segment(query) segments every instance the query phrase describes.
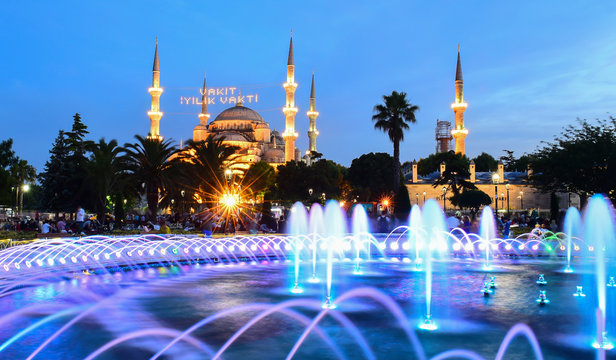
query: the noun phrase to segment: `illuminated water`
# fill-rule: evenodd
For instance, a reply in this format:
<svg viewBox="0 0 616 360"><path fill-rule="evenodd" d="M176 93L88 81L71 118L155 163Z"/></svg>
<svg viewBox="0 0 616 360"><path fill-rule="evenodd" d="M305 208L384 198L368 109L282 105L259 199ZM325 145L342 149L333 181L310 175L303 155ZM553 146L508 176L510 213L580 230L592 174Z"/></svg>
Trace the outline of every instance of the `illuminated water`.
<svg viewBox="0 0 616 360"><path fill-rule="evenodd" d="M615 355L614 350L594 349L611 347L615 332L616 286L610 286L612 276L616 276L614 215L611 206L600 197L593 197L582 218L570 210L564 225L572 235L537 231L514 239L498 239L490 208L483 211L480 234L466 234L459 229L447 232L442 211L435 201L427 201L423 209L414 206L407 226L401 226L389 234L370 235L365 212L357 206L348 220L337 203L330 201L324 209L315 205L309 211L297 204L291 214L290 235L217 238L170 236L64 239L37 242L0 250L0 359L94 358L99 359L185 359L220 358L231 359L337 358L472 359L604 359ZM550 301L542 306L536 301L541 290ZM546 285L537 283L538 274L545 274Z"/></svg>

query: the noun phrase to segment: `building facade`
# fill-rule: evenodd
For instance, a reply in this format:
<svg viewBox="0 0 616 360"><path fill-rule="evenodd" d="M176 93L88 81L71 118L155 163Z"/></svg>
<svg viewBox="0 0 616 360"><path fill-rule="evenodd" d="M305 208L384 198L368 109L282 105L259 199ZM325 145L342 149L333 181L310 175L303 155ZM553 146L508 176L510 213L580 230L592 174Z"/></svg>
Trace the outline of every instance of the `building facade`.
<svg viewBox="0 0 616 360"><path fill-rule="evenodd" d="M295 81L295 67L294 62L293 39L291 34L287 64L287 72L286 81L283 85L286 96L285 105L283 111L285 118L285 129L282 134L270 128L270 124L256 111L244 106L240 90L236 105L224 110L215 117L213 121L209 121L211 116L208 112L206 95L207 91L207 77L204 75L201 104L201 111L198 115L199 123L193 128L192 140L197 142L206 140L210 135L215 139L223 139L224 144L238 147L238 149L230 167L236 172L244 172L253 164L262 160L275 167L288 161L309 161L308 154L302 159L300 150L294 144L299 135L295 130L295 116L298 110L295 104L295 91L298 85ZM148 114L150 121L150 131L147 138L162 141L163 137L160 132L160 122L163 114L160 110L160 97L163 91L160 85L160 70L157 39L156 44L153 71L153 86L148 90L152 98L151 108ZM316 119L319 114L316 110L316 102L314 90L314 70L312 79L309 111L307 113L309 124L308 136L309 140L309 148L307 154L311 151L316 151L316 140L318 133L316 126Z"/></svg>

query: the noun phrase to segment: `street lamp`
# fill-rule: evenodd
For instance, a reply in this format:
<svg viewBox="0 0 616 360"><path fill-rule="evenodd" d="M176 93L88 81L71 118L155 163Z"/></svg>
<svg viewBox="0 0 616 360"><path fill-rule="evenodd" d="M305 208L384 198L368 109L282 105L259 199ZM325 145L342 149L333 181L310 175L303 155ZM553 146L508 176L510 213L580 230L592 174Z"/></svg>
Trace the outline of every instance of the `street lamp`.
<svg viewBox="0 0 616 360"><path fill-rule="evenodd" d="M505 194L503 193L501 193L501 208L504 208L504 202L505 198L504 200Z"/></svg>
<svg viewBox="0 0 616 360"><path fill-rule="evenodd" d="M510 184L508 183L506 184L507 196L507 215L510 216L510 209L509 194Z"/></svg>
<svg viewBox="0 0 616 360"><path fill-rule="evenodd" d="M416 204L419 205L419 199L418 201L419 197L419 193L416 193Z"/></svg>
<svg viewBox="0 0 616 360"><path fill-rule="evenodd" d="M443 207L445 213L446 211L446 197L447 187L443 186L442 191L443 189Z"/></svg>
<svg viewBox="0 0 616 360"><path fill-rule="evenodd" d="M30 185L28 184L24 184L21 186L20 199L19 210L19 214L22 214L23 210L23 194L29 191L30 189Z"/></svg>
<svg viewBox="0 0 616 360"><path fill-rule="evenodd" d="M524 210L523 201L523 191L520 191L520 204L521 210Z"/></svg>
<svg viewBox="0 0 616 360"><path fill-rule="evenodd" d="M312 197L313 191L313 189L311 188L308 189L309 197Z"/></svg>
<svg viewBox="0 0 616 360"><path fill-rule="evenodd" d="M231 180L232 176L232 170L227 168L224 173L225 175L226 180L229 181Z"/></svg>
<svg viewBox="0 0 616 360"><path fill-rule="evenodd" d="M424 191L423 194L423 203L425 206L426 195L426 191Z"/></svg>
<svg viewBox="0 0 616 360"><path fill-rule="evenodd" d="M495 197L495 213L498 214L498 185L500 178L499 174L497 173L493 173L492 178L495 188L494 199Z"/></svg>

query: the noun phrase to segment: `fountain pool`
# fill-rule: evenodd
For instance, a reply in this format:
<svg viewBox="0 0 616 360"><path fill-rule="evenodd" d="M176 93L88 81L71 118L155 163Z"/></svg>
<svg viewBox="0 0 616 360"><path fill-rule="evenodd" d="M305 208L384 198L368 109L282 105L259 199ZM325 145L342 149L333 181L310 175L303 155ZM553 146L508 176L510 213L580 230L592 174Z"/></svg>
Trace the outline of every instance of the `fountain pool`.
<svg viewBox="0 0 616 360"><path fill-rule="evenodd" d="M490 238L443 229L442 212L435 204L413 209L409 224L388 234L370 234L364 214L353 214L349 225L336 202L308 211L296 207L293 215L295 224L289 235L218 238L176 236L104 237L45 240L0 250L0 357L10 359L118 359L193 359L214 358L237 359L360 359L544 359L603 359L616 355L609 347L616 330L612 308L616 310L616 287L609 286L611 277L616 276L612 249L614 240L613 214L603 199L591 199L592 220L583 219L574 231L583 237L556 233L530 234L514 239L498 239L493 229L480 231ZM539 306L540 290L550 302ZM605 228L593 232L598 220ZM536 283L540 274L544 275L545 284ZM484 297L486 287L492 292Z"/></svg>

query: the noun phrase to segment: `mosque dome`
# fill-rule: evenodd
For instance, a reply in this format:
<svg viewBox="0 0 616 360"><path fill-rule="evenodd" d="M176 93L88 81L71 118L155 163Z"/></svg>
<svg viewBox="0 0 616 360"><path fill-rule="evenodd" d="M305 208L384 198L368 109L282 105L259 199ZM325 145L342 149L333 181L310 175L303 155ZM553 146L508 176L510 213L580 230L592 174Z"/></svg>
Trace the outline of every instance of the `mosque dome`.
<svg viewBox="0 0 616 360"><path fill-rule="evenodd" d="M206 125L201 124L197 124L193 130L193 140L197 142L206 140L209 134L208 130Z"/></svg>
<svg viewBox="0 0 616 360"><path fill-rule="evenodd" d="M247 137L243 134L238 132L229 131L225 131L225 132L220 133L215 137L218 138L224 137L224 141L236 141L243 142L252 141L251 139Z"/></svg>
<svg viewBox="0 0 616 360"><path fill-rule="evenodd" d="M255 111L251 109L240 104L227 109L223 111L216 117L214 121L219 121L240 120L251 121L255 122L264 123L264 119Z"/></svg>
<svg viewBox="0 0 616 360"><path fill-rule="evenodd" d="M263 157L263 160L269 163L284 163L285 154L283 149L278 148L269 148L265 153Z"/></svg>

